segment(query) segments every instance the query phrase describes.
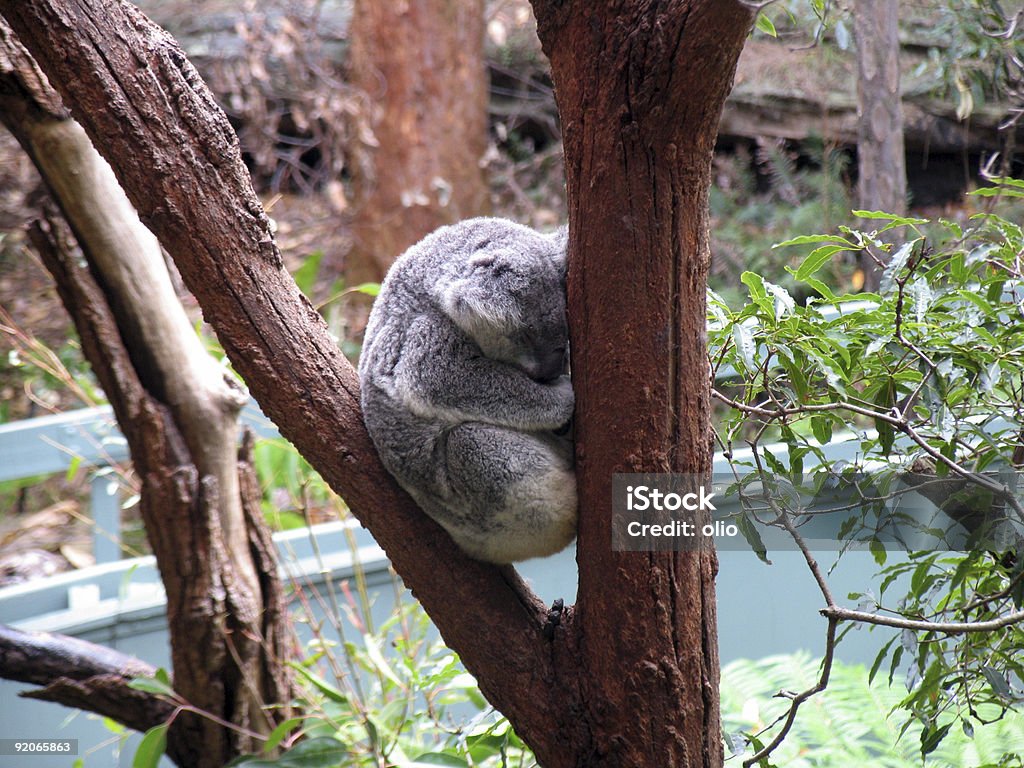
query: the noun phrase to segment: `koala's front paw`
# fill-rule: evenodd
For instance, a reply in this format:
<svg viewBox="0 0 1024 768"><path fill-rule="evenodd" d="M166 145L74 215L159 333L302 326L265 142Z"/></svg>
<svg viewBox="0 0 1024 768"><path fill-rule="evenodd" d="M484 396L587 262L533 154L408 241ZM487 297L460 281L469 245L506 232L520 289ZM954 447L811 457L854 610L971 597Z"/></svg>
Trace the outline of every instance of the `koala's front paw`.
<svg viewBox="0 0 1024 768"><path fill-rule="evenodd" d="M565 375L560 377L549 385L553 394L554 420L554 429L565 426L572 418L575 402L574 393L569 376Z"/></svg>

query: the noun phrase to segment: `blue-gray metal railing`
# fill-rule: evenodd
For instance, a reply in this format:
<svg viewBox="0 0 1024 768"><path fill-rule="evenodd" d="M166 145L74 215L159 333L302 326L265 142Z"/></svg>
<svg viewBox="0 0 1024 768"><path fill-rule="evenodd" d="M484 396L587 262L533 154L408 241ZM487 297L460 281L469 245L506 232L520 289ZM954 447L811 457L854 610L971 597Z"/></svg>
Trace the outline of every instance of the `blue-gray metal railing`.
<svg viewBox="0 0 1024 768"><path fill-rule="evenodd" d="M121 501L116 478L113 473L101 471L130 460L127 444L119 429L112 410L108 405L29 419L0 425L0 482L47 476L67 472L76 462L78 468L94 471L90 481L90 512L93 523L93 552L97 563L116 561L121 557ZM276 428L254 401L250 400L243 409L240 420L242 426L252 429L259 438L280 437Z"/></svg>

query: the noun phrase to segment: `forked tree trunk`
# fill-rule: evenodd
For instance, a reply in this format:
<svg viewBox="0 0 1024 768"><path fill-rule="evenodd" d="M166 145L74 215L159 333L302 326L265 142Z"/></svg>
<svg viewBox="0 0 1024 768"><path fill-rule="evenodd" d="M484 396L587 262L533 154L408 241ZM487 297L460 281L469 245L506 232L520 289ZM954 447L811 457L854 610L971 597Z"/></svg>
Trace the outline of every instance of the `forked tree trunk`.
<svg viewBox="0 0 1024 768"><path fill-rule="evenodd" d="M418 0L414 2L382 2L378 0L355 0L350 35L349 69L353 85L366 93L373 110L372 124L376 142L366 166L355 169L355 210L352 229L354 244L345 269L350 283L381 279L397 255L439 226L488 212L489 194L481 163L487 144L487 79L483 53L484 33L484 0Z"/></svg>
<svg viewBox="0 0 1024 768"><path fill-rule="evenodd" d="M225 121L178 48L127 5L116 0L0 0L0 7L116 171L133 202L170 252L235 364L268 414L378 538L399 572L495 705L508 716L544 766L718 766L721 762L712 554L627 554L611 552L609 517L611 475L618 471L674 471L705 475L710 469L708 370L704 347L704 289L708 266L707 195L716 124L753 13L735 0L625 0L616 4L534 0L542 40L550 57L564 126L571 224L570 289L581 501L579 605L563 614L548 613L512 570L471 561L399 491L381 467L359 418L357 379L285 272Z"/></svg>

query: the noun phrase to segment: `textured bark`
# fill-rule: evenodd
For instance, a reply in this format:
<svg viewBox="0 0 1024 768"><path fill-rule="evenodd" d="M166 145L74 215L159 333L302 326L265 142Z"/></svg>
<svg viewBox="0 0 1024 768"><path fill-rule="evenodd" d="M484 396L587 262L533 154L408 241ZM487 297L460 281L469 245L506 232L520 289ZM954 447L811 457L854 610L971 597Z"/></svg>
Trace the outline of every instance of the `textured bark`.
<svg viewBox="0 0 1024 768"><path fill-rule="evenodd" d="M290 713L287 704L295 694L285 662L295 649L284 611L275 558L259 509L259 494L247 452L237 463L250 542L245 547L259 575L255 594L243 583L228 555L218 520L218 486L214 479L199 472L170 410L142 386L101 287L79 263L80 258L57 225L38 225L31 232L32 240L56 282L59 294L74 320L85 353L111 402L130 449L136 471L142 480L139 508L165 585L175 690L193 706L247 729L267 733ZM179 765L216 768L235 755L258 750L260 743L202 717L180 713L168 733L168 753ZM112 707L119 690L108 685L94 691L82 684L66 685L59 676L36 696L78 707L95 695L96 705ZM265 710L266 705L284 703L284 707Z"/></svg>
<svg viewBox="0 0 1024 768"><path fill-rule="evenodd" d="M357 0L354 6L349 59L352 84L366 93L374 107L372 123L377 144L367 165L358 169L353 227L354 246L347 267L350 283L381 279L393 260L405 249L439 226L485 213L489 208L488 190L481 164L487 142L487 83L483 52L484 32L484 4L482 0L418 0L414 2L381 2L377 0Z"/></svg>
<svg viewBox="0 0 1024 768"><path fill-rule="evenodd" d="M617 553L610 548L611 480L615 472L677 472L703 476L710 473L709 386L705 346L705 294L709 255L707 194L717 124L753 14L740 3L724 0L662 2L578 3L534 0L541 41L550 60L564 136L570 224L569 298L576 413L577 466L580 479L579 596L572 624L579 637L579 696L587 708L587 765L717 766L722 761L714 584L717 562L714 553Z"/></svg>
<svg viewBox="0 0 1024 768"><path fill-rule="evenodd" d="M858 115L858 206L864 210L880 210L899 215L907 211L907 190L902 109L901 105L898 26L899 0L856 0L854 4L854 20L858 68L857 89ZM881 273L871 261L861 260L866 290L876 290Z"/></svg>
<svg viewBox="0 0 1024 768"><path fill-rule="evenodd" d="M237 415L244 398L202 347L173 291L157 240L142 225L107 166L78 125L65 115L59 98L6 27L0 23L0 115L33 160L85 252L89 270L77 266L81 255L59 225L35 226L32 237L82 338L83 348L113 406L142 483L140 508L166 589L176 690L191 704L247 729L267 733L288 714L287 708L264 711L264 705L290 701L293 691L285 659L292 648L270 537L259 510L260 494L248 462L237 457ZM185 765L218 766L233 756L260 746L206 719L183 714L169 732L169 752ZM123 686L54 682L44 692L45 697L77 707L91 695L98 701L114 700Z"/></svg>
<svg viewBox="0 0 1024 768"><path fill-rule="evenodd" d="M136 658L75 638L40 632L26 632L0 624L0 675L5 679L45 686L42 690L25 692L26 697L57 702L87 710L118 721L132 728L143 731L167 721L176 706L155 695L130 688L127 684L135 677L154 677L157 668Z"/></svg>

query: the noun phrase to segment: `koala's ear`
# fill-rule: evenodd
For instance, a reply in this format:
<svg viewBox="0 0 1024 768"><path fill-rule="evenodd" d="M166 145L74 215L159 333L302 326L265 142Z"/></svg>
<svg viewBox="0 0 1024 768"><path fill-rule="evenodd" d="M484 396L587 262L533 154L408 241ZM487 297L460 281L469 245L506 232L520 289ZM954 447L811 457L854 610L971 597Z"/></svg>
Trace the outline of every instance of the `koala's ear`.
<svg viewBox="0 0 1024 768"><path fill-rule="evenodd" d="M555 263L564 270L567 264L568 230L568 225L563 225L548 236L555 243L555 250L553 256Z"/></svg>
<svg viewBox="0 0 1024 768"><path fill-rule="evenodd" d="M445 287L441 296L442 309L458 326L472 336L486 328L498 328L505 329L513 327L520 322L518 307L513 303L508 302L505 297L495 292L492 286L482 279L479 270L471 277L455 280Z"/></svg>

